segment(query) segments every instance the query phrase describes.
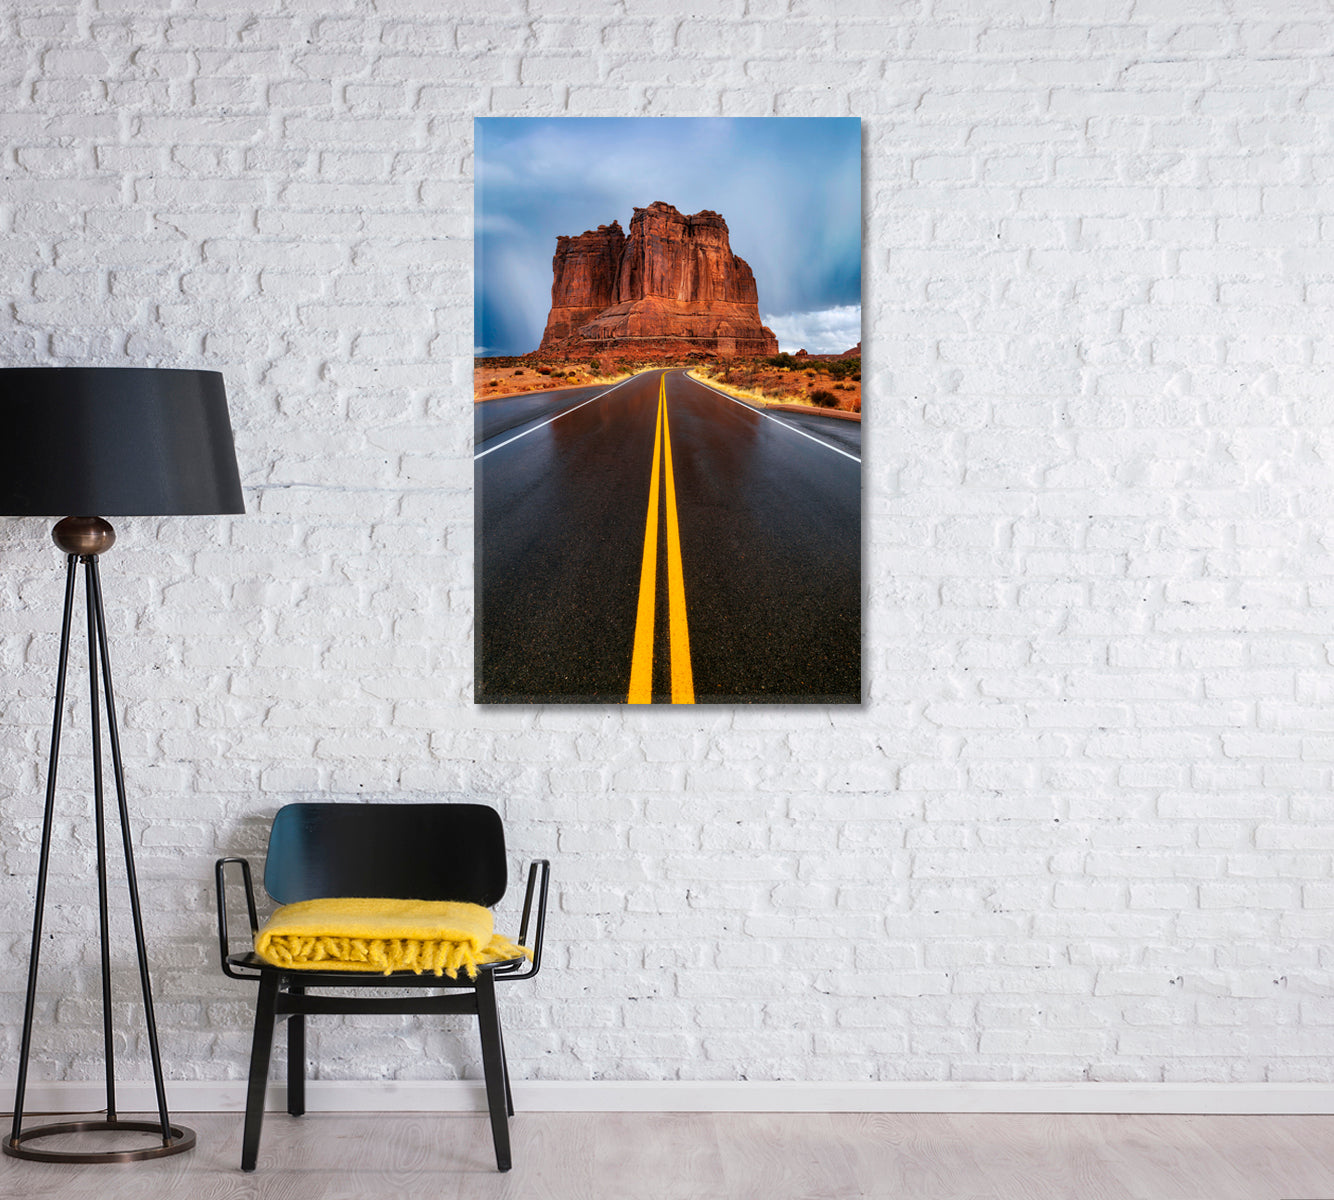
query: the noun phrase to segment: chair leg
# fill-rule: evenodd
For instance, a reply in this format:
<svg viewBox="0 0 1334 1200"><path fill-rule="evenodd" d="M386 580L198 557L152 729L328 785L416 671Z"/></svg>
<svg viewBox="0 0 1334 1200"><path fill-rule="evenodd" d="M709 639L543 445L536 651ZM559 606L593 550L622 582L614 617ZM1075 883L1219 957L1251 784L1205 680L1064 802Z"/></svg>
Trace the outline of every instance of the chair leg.
<svg viewBox="0 0 1334 1200"><path fill-rule="evenodd" d="M305 1040L305 1014L293 1012L287 1019L287 1112L296 1118L305 1114L306 1047ZM288 990L291 995L297 996L304 995L305 991L303 987L290 986Z"/></svg>
<svg viewBox="0 0 1334 1200"><path fill-rule="evenodd" d="M512 1164L507 1115L508 1100L505 1079L506 1069L493 974L484 967L477 973L476 988L480 1036L489 1113L498 1171L508 1171Z"/></svg>
<svg viewBox="0 0 1334 1200"><path fill-rule="evenodd" d="M266 1086L271 1056L278 990L278 977L275 973L263 972L259 983L249 1076L243 1136L241 1170L253 1171L256 1166L263 1118Z"/></svg>
<svg viewBox="0 0 1334 1200"><path fill-rule="evenodd" d="M514 1111L511 1085L507 1062L507 1056L504 1045L503 1026L500 1039L501 1051L501 1058L504 1074L506 1104L508 1117L514 1117Z"/></svg>

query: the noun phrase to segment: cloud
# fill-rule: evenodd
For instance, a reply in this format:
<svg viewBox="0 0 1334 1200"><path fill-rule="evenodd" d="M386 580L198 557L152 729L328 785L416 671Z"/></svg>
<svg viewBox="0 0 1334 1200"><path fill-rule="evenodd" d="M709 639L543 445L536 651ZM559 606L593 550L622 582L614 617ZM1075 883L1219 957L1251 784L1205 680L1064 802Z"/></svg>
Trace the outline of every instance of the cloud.
<svg viewBox="0 0 1334 1200"><path fill-rule="evenodd" d="M861 310L859 305L841 305L817 310L762 317L763 323L773 330L778 339L780 351L794 352L802 348L813 354L840 354L861 342Z"/></svg>

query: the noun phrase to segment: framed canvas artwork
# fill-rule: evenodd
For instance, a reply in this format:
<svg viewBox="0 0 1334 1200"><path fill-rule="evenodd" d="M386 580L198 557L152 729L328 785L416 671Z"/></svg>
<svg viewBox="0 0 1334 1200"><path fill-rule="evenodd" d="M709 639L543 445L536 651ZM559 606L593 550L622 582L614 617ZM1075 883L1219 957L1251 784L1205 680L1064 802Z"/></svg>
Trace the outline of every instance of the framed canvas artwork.
<svg viewBox="0 0 1334 1200"><path fill-rule="evenodd" d="M474 496L475 510L475 700L479 703L681 704L858 703L861 699L861 144L857 119L485 119L475 124Z"/></svg>

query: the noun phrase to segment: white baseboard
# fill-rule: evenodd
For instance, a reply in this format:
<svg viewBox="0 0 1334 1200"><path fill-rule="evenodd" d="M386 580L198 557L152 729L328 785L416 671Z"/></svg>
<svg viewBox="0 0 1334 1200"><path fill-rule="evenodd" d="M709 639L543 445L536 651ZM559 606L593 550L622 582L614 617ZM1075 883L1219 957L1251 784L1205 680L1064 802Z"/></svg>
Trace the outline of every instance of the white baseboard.
<svg viewBox="0 0 1334 1200"><path fill-rule="evenodd" d="M517 1111L582 1112L760 1112L1289 1114L1334 1114L1334 1084L1267 1084L927 1082L792 1082L514 1081L514 1102ZM307 1084L307 1109L312 1112L472 1112L486 1109L481 1081L314 1081ZM178 1081L167 1084L171 1112L240 1112L244 1109L245 1082ZM104 1108L103 1086L95 1082L29 1082L25 1112L94 1112ZM125 1112L148 1111L157 1107L150 1083L119 1084L118 1105ZM275 1081L268 1086L268 1109L285 1110L286 1087ZM13 1081L0 1084L0 1103L13 1096Z"/></svg>

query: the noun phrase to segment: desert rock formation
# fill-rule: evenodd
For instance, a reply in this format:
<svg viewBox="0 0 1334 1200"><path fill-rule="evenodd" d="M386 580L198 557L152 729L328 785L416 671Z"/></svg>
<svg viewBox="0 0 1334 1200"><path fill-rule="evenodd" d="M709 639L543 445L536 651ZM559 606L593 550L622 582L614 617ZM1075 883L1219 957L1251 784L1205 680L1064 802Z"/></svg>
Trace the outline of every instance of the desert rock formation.
<svg viewBox="0 0 1334 1200"><path fill-rule="evenodd" d="M746 262L731 252L727 225L720 214L707 210L688 216L662 201L634 210L628 237L616 221L576 236L559 236L553 263L552 306L538 353L627 352L646 357L682 356L693 352L710 355L762 355L777 353L776 336L760 322L755 278Z"/></svg>

